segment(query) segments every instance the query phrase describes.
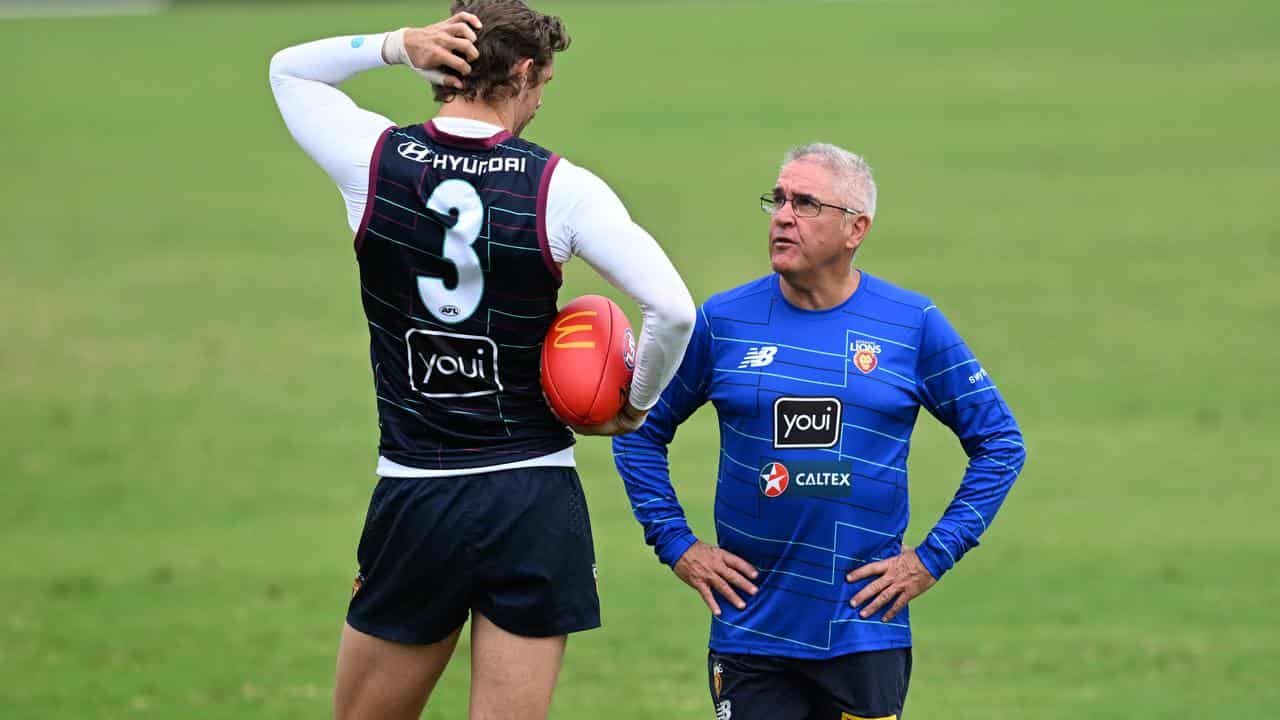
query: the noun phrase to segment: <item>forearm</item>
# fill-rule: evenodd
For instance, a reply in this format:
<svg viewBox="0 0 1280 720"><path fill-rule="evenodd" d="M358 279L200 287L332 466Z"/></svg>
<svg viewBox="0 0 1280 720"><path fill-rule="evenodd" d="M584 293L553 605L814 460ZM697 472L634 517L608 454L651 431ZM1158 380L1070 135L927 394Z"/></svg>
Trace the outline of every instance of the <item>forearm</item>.
<svg viewBox="0 0 1280 720"><path fill-rule="evenodd" d="M620 226L607 252L598 252L592 247L584 248L582 255L600 275L631 298L641 308L642 322L638 336L634 375L631 384L630 403L639 410L647 410L656 404L661 393L674 376L688 344L694 321L695 306L683 281L663 251L646 231L629 222Z"/></svg>
<svg viewBox="0 0 1280 720"><path fill-rule="evenodd" d="M673 381L663 393L644 424L634 433L614 438L613 445L615 463L622 479L636 518L644 528L646 542L652 546L663 563L672 566L696 540L688 524L671 482L667 450L679 425L707 400L704 384L706 334L699 325L695 330L687 352Z"/></svg>
<svg viewBox="0 0 1280 720"><path fill-rule="evenodd" d="M615 463L624 484L635 517L643 527L646 543L653 547L660 561L672 567L696 540L671 483L665 445L660 446L650 437L642 436L643 428L639 432L617 438L614 442Z"/></svg>
<svg viewBox="0 0 1280 720"><path fill-rule="evenodd" d="M338 85L361 72L386 66L390 63L383 57L383 49L388 33L370 35L340 36L309 42L283 49L272 57L270 72L272 89L296 83L317 83L332 87Z"/></svg>
<svg viewBox="0 0 1280 720"><path fill-rule="evenodd" d="M1014 426L983 441L971 456L961 485L944 514L916 549L918 556L934 578L939 579L969 551L978 545L982 535L990 526L1012 487L1025 462L1025 449L1020 431Z"/></svg>
<svg viewBox="0 0 1280 720"><path fill-rule="evenodd" d="M556 167L550 182L547 211L548 242L554 260L563 264L575 255L581 257L605 279L636 302L642 313L642 325L637 337L637 353L630 399L633 406L642 410L650 409L676 372L688 344L695 320L695 306L686 286L664 251L649 233L633 221L622 202L607 184L590 172L563 159Z"/></svg>

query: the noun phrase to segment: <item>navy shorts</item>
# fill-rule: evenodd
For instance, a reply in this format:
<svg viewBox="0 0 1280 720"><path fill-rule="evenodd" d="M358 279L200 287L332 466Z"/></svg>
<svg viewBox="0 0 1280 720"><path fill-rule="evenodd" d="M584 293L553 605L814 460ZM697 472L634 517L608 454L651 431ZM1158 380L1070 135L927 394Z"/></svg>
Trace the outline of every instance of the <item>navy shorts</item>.
<svg viewBox="0 0 1280 720"><path fill-rule="evenodd" d="M825 660L805 660L783 657L709 653L708 670L711 693L717 717L735 720L897 720L902 716L912 664L910 647L850 654Z"/></svg>
<svg viewBox="0 0 1280 720"><path fill-rule="evenodd" d="M465 622L471 610L477 611L508 632L529 637L551 637L600 626L593 543L584 494L575 470L567 467L536 467L440 478L381 478L373 493L357 553L359 568L347 616L348 625L366 634L401 643L428 644L442 640Z"/></svg>

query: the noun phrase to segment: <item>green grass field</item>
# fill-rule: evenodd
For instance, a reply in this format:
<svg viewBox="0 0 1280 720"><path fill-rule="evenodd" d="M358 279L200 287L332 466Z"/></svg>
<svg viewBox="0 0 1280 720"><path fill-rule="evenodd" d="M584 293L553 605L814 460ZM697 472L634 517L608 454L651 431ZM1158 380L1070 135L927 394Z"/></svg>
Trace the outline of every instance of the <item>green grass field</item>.
<svg viewBox="0 0 1280 720"><path fill-rule="evenodd" d="M881 188L879 219L859 259L867 270L932 296L970 340L1017 414L1030 444L1030 464L982 546L915 606L916 660L908 717L949 720L1280 717L1280 563L1279 388L1280 192L1280 5L1245 0L1045 3L916 1L555 3L574 37L529 137L600 173L669 252L699 299L767 272L764 219L753 198L771 185L784 148L817 138L849 146L872 160ZM328 714L333 658L372 476L376 427L353 258L339 195L287 135L270 96L265 69L273 50L302 40L430 22L446 3L186 4L159 16L0 22L0 166L0 427L0 718L318 718ZM645 547L602 439L578 446L596 532L606 627L573 638L553 708L554 718L707 718L704 607ZM940 513L960 479L964 456L944 428L924 416L911 460L915 541ZM677 485L696 530L710 534L717 434L706 411L684 428L672 452ZM379 71L347 86L362 103L406 123L432 114L430 98L407 72ZM464 717L468 682L465 643L427 710L427 718ZM606 288L579 262L569 266L563 299Z"/></svg>

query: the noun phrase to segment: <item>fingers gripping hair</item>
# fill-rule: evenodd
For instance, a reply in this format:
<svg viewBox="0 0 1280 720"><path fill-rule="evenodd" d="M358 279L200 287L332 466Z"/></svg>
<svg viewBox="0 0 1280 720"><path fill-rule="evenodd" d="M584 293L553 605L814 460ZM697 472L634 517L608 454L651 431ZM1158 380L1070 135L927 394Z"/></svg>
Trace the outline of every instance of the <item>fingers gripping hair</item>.
<svg viewBox="0 0 1280 720"><path fill-rule="evenodd" d="M440 102L447 102L457 97L488 102L502 101L518 94L527 80L513 73L512 68L519 61L527 58L533 61L529 78L534 84L541 82L546 66L550 64L555 53L564 51L570 45L570 38L560 18L535 11L521 0L454 0L452 13L468 12L477 16L483 25L476 42L480 57L471 63L472 72L463 78L447 67L443 71L462 78L462 89L435 87L435 99Z"/></svg>

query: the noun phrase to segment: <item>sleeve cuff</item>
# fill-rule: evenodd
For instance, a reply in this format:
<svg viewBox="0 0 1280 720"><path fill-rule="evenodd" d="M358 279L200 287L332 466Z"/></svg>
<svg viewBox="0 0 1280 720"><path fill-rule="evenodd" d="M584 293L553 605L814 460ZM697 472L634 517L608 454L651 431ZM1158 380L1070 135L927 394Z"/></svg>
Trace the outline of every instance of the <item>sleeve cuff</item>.
<svg viewBox="0 0 1280 720"><path fill-rule="evenodd" d="M383 49L388 33L375 33L375 34L351 36L342 39L348 45L353 72L362 72L383 67L388 65L383 56Z"/></svg>
<svg viewBox="0 0 1280 720"><path fill-rule="evenodd" d="M940 549L938 542L931 533L927 540L915 549L917 556L935 581L940 579L954 564L944 548Z"/></svg>
<svg viewBox="0 0 1280 720"><path fill-rule="evenodd" d="M697 542L697 538L687 527L683 533L664 543L657 551L660 561L672 568L691 546Z"/></svg>

